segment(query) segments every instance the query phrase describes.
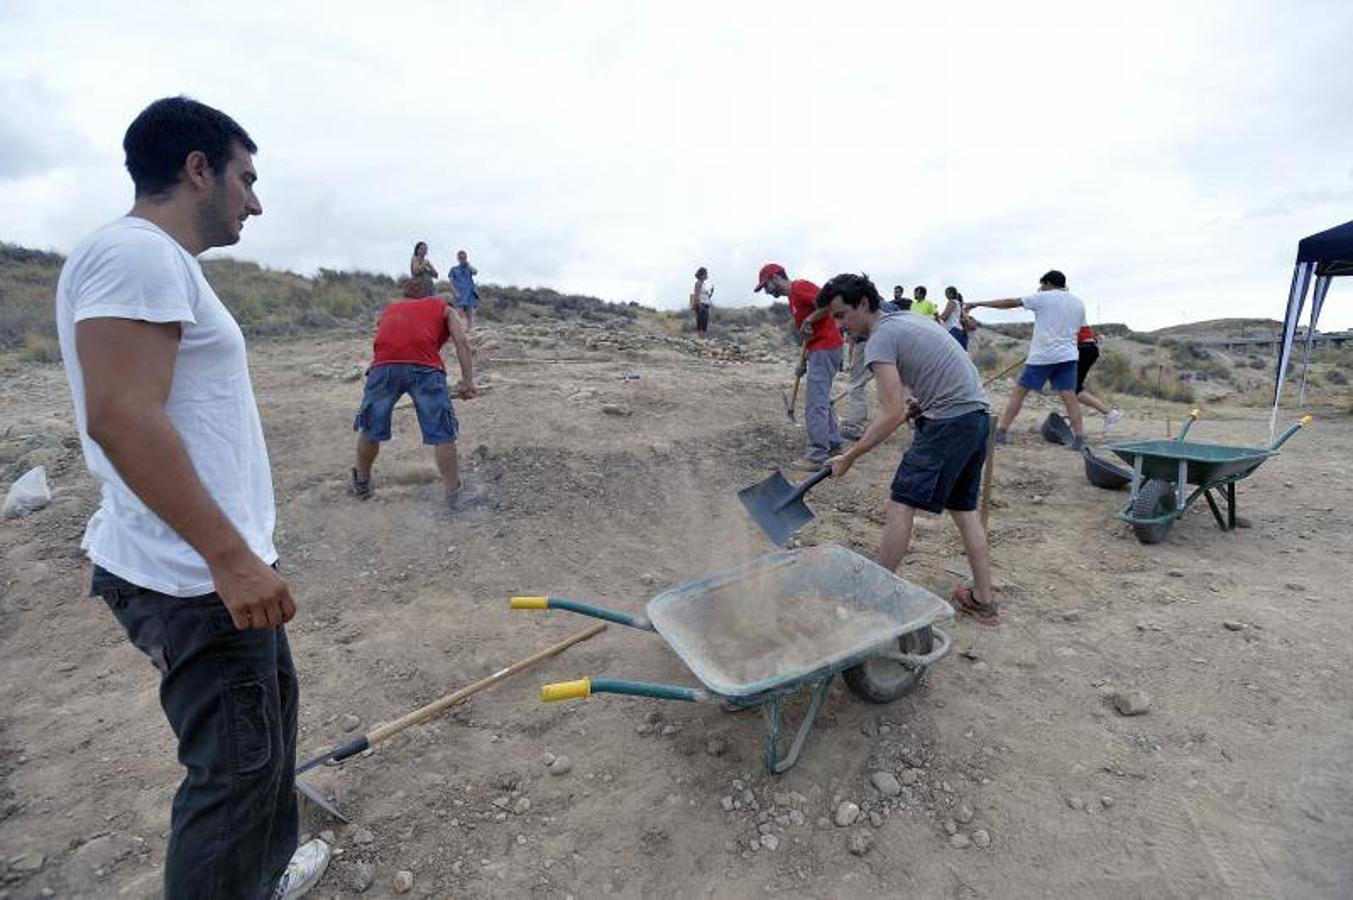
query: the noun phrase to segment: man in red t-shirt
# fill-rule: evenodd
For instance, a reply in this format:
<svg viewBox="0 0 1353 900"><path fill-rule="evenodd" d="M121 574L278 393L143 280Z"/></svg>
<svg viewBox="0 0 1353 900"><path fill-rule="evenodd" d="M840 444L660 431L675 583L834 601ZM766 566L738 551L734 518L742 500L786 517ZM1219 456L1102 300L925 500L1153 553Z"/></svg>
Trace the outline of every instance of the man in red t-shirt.
<svg viewBox="0 0 1353 900"><path fill-rule="evenodd" d="M842 441L839 424L830 401L831 385L836 374L843 368L844 342L836 323L827 311L816 306L818 286L807 280L790 280L783 266L770 262L761 268L755 292L764 290L773 297L786 297L801 339L805 343L807 371L804 420L808 439L808 446L803 457L791 464L791 468L808 471L815 471L824 467L829 459L841 451Z"/></svg>
<svg viewBox="0 0 1353 900"><path fill-rule="evenodd" d="M354 430L358 432L356 465L351 471L351 488L363 501L371 496L371 470L379 451L380 443L390 439L392 414L397 401L406 393L412 397L424 443L433 446L436 463L451 504L456 507L468 499L459 471L456 444L458 424L448 392L441 349L449 339L454 343L462 377L455 396L467 400L476 396L471 349L458 314L439 296L425 296L425 281L408 277L399 283L404 298L390 303L381 314L374 342L373 360L367 374L363 399L354 421Z"/></svg>

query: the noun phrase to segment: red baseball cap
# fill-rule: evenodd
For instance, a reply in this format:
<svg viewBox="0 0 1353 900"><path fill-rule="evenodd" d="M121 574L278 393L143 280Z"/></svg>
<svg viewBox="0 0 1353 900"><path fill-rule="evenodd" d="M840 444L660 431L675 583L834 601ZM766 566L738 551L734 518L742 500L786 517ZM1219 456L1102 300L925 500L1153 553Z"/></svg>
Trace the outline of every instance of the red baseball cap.
<svg viewBox="0 0 1353 900"><path fill-rule="evenodd" d="M760 268L758 283L753 292L758 292L764 290L769 279L774 276L787 277L786 270L780 264L774 263L767 263Z"/></svg>

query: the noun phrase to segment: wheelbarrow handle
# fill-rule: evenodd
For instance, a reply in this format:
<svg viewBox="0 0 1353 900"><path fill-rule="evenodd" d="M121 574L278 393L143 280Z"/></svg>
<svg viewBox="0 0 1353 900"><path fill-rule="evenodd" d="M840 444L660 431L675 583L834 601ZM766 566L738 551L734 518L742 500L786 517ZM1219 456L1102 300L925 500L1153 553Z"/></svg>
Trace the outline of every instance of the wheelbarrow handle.
<svg viewBox="0 0 1353 900"><path fill-rule="evenodd" d="M571 699L583 699L594 693L609 693L693 702L702 702L710 699L708 692L699 689L667 684L640 682L616 679L592 679L584 677L573 681L548 684L541 686L541 702L553 702Z"/></svg>
<svg viewBox="0 0 1353 900"><path fill-rule="evenodd" d="M1195 421L1201 417L1201 411L1197 407L1191 410L1187 419L1183 425L1179 434L1175 439L1178 442L1183 442L1185 438Z"/></svg>
<svg viewBox="0 0 1353 900"><path fill-rule="evenodd" d="M1313 422L1314 417L1310 415L1306 415L1300 420L1289 427L1279 436L1271 446L1270 449L1276 451L1299 430L1304 426L1308 426Z"/></svg>
<svg viewBox="0 0 1353 900"><path fill-rule="evenodd" d="M514 596L508 601L511 610L560 609L643 630L654 631L653 627L646 618L640 617L571 599L540 596Z"/></svg>

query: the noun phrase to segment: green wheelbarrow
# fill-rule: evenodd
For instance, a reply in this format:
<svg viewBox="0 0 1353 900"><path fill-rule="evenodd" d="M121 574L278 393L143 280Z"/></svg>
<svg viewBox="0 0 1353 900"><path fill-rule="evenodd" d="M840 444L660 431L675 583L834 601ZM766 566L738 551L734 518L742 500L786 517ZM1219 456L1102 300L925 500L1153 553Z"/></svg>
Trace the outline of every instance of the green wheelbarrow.
<svg viewBox="0 0 1353 900"><path fill-rule="evenodd" d="M1200 496L1205 498L1216 522L1224 532L1236 528L1235 483L1249 476L1267 459L1277 454L1282 445L1300 429L1313 420L1309 415L1289 427L1267 448L1238 447L1185 441L1186 436L1200 413L1195 408L1177 438L1126 442L1109 445L1110 449L1133 468L1129 499L1117 517L1130 524L1140 543L1155 544L1164 540L1170 528ZM1218 503L1217 497L1225 504L1225 516ZM1186 494L1188 485L1197 485L1192 492Z"/></svg>
<svg viewBox="0 0 1353 900"><path fill-rule="evenodd" d="M703 686L699 687L590 677L541 687L544 702L583 698L598 692L683 701L719 703L733 710L760 708L765 716L764 763L771 774L783 773L795 764L834 678L839 674L854 693L869 702L889 703L914 691L927 669L950 651L951 639L933 623L954 613L944 600L843 547L828 545L773 553L733 569L676 586L648 600L642 617L563 598L536 596L511 598L512 609L561 609L660 634ZM810 694L810 703L787 750L781 739L784 702L801 691Z"/></svg>

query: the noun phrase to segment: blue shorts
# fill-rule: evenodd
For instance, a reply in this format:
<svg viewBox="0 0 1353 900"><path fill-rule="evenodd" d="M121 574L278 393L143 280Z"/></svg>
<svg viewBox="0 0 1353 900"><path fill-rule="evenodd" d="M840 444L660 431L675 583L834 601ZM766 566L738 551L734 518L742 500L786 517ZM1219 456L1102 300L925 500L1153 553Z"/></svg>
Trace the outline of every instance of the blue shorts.
<svg viewBox="0 0 1353 900"><path fill-rule="evenodd" d="M1069 360L1064 362L1048 364L1034 364L1026 363L1018 380L1019 385L1031 391L1041 391L1045 383L1049 383L1054 391L1072 391L1076 389L1078 360Z"/></svg>
<svg viewBox="0 0 1353 900"><path fill-rule="evenodd" d="M933 513L945 510L970 511L976 509L989 431L989 415L985 408L947 419L917 418L915 435L898 468L891 486L892 501Z"/></svg>
<svg viewBox="0 0 1353 900"><path fill-rule="evenodd" d="M362 403L355 417L353 428L368 440L379 443L390 439L392 415L397 401L406 393L412 397L425 445L433 445L456 442L458 432L458 424L448 391L445 372L435 368L410 364L386 364L371 369L367 375Z"/></svg>

